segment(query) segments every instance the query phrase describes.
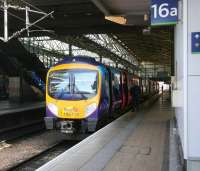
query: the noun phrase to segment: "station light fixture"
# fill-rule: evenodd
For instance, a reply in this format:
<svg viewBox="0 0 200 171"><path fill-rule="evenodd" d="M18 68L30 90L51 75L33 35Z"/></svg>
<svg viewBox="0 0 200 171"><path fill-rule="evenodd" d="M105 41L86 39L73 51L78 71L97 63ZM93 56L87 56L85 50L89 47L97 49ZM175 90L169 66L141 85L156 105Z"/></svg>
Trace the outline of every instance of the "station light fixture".
<svg viewBox="0 0 200 171"><path fill-rule="evenodd" d="M149 19L149 18L148 14L144 14L144 21L148 21Z"/></svg>
<svg viewBox="0 0 200 171"><path fill-rule="evenodd" d="M151 33L151 28L149 27L145 28L143 30L143 35L150 35Z"/></svg>
<svg viewBox="0 0 200 171"><path fill-rule="evenodd" d="M127 24L127 19L125 17L121 16L105 16L105 19L116 23L118 24L125 25Z"/></svg>

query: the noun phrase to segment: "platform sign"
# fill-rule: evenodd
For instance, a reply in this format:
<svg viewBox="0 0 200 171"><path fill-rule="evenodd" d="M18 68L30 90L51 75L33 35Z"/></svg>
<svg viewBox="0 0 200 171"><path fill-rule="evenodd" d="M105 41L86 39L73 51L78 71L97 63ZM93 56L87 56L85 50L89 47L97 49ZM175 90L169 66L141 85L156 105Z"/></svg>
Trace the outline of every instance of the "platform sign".
<svg viewBox="0 0 200 171"><path fill-rule="evenodd" d="M175 25L178 21L178 0L151 0L151 25L155 26L156 25Z"/></svg>
<svg viewBox="0 0 200 171"><path fill-rule="evenodd" d="M192 53L195 54L200 54L200 32L192 32Z"/></svg>

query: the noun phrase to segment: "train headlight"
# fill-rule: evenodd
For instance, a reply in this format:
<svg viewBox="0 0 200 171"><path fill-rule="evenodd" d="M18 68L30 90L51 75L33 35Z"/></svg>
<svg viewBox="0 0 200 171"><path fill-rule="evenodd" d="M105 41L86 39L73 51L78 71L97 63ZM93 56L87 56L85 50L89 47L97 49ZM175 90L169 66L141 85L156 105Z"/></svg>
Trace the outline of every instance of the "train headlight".
<svg viewBox="0 0 200 171"><path fill-rule="evenodd" d="M89 105L86 107L85 113L87 117L88 116L93 113L96 109L97 107L96 103L93 103Z"/></svg>
<svg viewBox="0 0 200 171"><path fill-rule="evenodd" d="M57 116L58 116L58 108L55 104L51 103L48 103L47 106L51 113L52 113Z"/></svg>

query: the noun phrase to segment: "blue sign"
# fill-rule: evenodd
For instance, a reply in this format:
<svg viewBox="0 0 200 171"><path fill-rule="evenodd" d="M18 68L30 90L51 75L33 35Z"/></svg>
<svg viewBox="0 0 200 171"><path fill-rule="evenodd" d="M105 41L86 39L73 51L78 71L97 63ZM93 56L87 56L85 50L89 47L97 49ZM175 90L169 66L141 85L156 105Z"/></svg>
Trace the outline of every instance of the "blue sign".
<svg viewBox="0 0 200 171"><path fill-rule="evenodd" d="M178 21L178 0L152 0L151 3L151 25L175 25Z"/></svg>
<svg viewBox="0 0 200 171"><path fill-rule="evenodd" d="M199 54L200 52L200 32L192 32L192 53L195 54L195 53Z"/></svg>

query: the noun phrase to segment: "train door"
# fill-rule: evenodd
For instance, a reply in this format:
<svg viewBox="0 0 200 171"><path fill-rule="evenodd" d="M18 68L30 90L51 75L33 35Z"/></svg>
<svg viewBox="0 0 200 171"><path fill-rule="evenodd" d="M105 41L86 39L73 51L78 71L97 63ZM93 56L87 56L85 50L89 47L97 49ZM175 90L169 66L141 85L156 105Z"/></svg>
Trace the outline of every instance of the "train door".
<svg viewBox="0 0 200 171"><path fill-rule="evenodd" d="M122 100L122 109L123 111L126 107L128 103L128 88L127 77L127 73L122 71L121 74L121 86Z"/></svg>
<svg viewBox="0 0 200 171"><path fill-rule="evenodd" d="M110 113L111 115L117 113L118 113L119 110L120 112L122 102L121 91L120 86L121 88L120 76L120 72L117 70L113 68L108 67L109 75L110 94L111 102Z"/></svg>
<svg viewBox="0 0 200 171"><path fill-rule="evenodd" d="M127 73L127 81L128 95L128 99L127 97L128 101L127 99L127 105L131 105L132 101L131 89L133 85L132 84L133 76L132 75Z"/></svg>
<svg viewBox="0 0 200 171"><path fill-rule="evenodd" d="M105 73L105 79L103 80L104 84L103 86L104 92L102 92L102 93L104 97L104 99L106 103L106 108L105 106L106 110L106 114L109 115L110 111L111 101L110 86L109 79L109 74L107 70Z"/></svg>
<svg viewBox="0 0 200 171"><path fill-rule="evenodd" d="M124 74L122 70L120 73L120 83L121 87L120 85L121 96L122 102L121 109L123 110L125 107L125 97L124 84Z"/></svg>

